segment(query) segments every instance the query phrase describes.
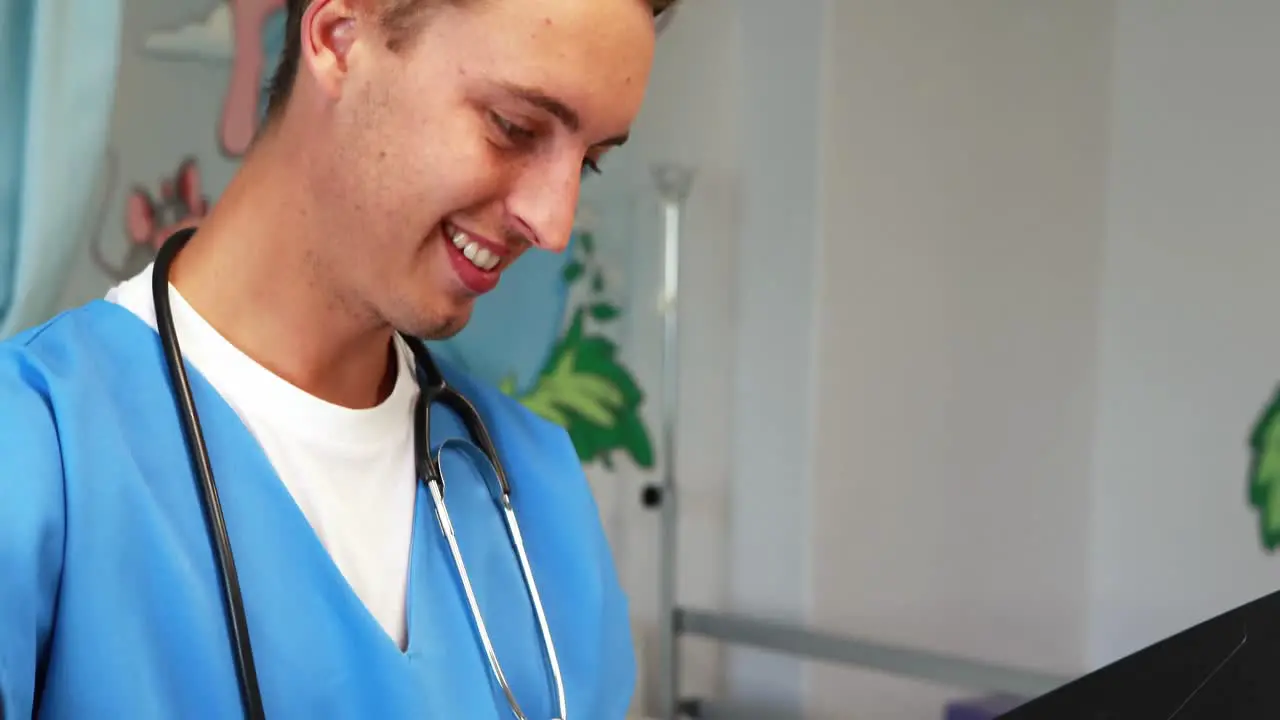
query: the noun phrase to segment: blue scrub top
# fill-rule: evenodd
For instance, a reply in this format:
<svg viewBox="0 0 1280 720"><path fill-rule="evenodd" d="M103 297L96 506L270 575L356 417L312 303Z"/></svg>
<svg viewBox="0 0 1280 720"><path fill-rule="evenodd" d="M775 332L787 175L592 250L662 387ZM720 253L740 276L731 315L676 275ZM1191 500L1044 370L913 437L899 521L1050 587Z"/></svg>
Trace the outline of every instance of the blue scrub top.
<svg viewBox="0 0 1280 720"><path fill-rule="evenodd" d="M216 563L156 332L126 309L98 300L0 344L0 718L239 718L241 703ZM239 417L192 366L187 365L237 563L265 708L268 718L397 718L467 720L510 719L510 710L493 680L429 497L420 484L417 496L407 603L408 647L402 652L355 596ZM478 407L500 452L563 672L569 719L611 720L624 718L633 690L635 669L627 606L582 468L565 432L500 393L443 366L444 374ZM442 454L447 500L465 562L504 672L530 720L553 718L556 704L536 622L505 528L486 487L493 475L472 445ZM440 405L432 408L432 444L467 436L457 418Z"/></svg>

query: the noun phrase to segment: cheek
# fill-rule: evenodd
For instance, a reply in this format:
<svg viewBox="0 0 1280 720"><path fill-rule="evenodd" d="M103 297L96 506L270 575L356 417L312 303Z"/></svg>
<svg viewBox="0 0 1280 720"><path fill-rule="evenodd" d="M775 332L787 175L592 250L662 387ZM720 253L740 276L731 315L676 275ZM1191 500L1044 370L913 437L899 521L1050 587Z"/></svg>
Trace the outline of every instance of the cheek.
<svg viewBox="0 0 1280 720"><path fill-rule="evenodd" d="M394 83L370 88L366 102L349 110L344 122L343 161L337 165L346 176L340 183L348 188L350 201L358 204L362 232L383 236L385 242L397 242L411 236L416 242L449 214L483 212L491 216L490 206L500 206L514 170L486 138L475 111L439 88L432 92L419 88L399 87Z"/></svg>
<svg viewBox="0 0 1280 720"><path fill-rule="evenodd" d="M499 205L509 182L509 165L483 136L465 122L465 118L456 117L443 122L424 120L423 124L406 127L394 140L398 157L388 159L395 167L395 174L402 179L404 190L410 192L418 213L427 213L432 224L450 213L472 212L495 204ZM463 115L460 111L440 114Z"/></svg>

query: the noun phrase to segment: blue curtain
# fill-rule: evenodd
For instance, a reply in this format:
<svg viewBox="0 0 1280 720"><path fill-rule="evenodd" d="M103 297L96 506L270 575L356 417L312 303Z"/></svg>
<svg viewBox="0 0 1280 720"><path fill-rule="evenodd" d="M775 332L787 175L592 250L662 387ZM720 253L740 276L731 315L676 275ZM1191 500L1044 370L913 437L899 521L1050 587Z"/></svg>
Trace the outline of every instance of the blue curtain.
<svg viewBox="0 0 1280 720"><path fill-rule="evenodd" d="M109 136L118 63L123 0L0 0L0 339L46 319L54 309L74 253L82 246L89 206L101 176Z"/></svg>

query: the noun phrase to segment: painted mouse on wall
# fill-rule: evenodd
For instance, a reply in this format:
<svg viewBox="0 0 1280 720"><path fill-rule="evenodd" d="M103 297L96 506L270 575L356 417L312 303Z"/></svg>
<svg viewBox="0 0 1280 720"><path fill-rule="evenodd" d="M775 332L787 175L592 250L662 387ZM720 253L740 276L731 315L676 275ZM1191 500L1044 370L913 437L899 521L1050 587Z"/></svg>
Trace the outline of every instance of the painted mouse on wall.
<svg viewBox="0 0 1280 720"><path fill-rule="evenodd" d="M187 157L181 161L173 175L161 179L158 192L154 195L146 188L137 186L128 194L124 216L126 233L131 245L124 259L118 266L107 261L101 247L103 233L98 234L93 247L93 260L101 271L114 281L121 281L137 273L151 261L164 239L177 230L196 225L208 213L209 201L203 192L198 162L195 157Z"/></svg>

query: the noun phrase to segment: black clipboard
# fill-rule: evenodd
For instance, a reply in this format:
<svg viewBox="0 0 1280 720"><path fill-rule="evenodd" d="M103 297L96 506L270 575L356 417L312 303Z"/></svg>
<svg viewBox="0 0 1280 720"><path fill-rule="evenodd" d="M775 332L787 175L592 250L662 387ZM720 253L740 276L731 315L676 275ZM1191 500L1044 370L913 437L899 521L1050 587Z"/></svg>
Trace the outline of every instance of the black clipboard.
<svg viewBox="0 0 1280 720"><path fill-rule="evenodd" d="M998 720L1280 720L1280 591L1245 604L1116 661L1001 715Z"/></svg>

